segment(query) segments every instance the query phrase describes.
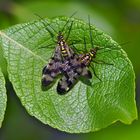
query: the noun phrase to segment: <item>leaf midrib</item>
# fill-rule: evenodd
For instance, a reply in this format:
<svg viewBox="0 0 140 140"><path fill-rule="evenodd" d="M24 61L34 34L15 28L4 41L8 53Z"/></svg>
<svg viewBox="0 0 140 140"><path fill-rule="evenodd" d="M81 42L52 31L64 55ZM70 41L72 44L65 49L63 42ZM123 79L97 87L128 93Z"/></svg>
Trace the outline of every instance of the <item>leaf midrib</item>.
<svg viewBox="0 0 140 140"><path fill-rule="evenodd" d="M46 63L46 60L43 59L38 55L34 53L30 50L15 40L6 35L4 32L0 31L0 36L1 36L12 42L16 44L16 46L18 46L23 49L25 50L34 56L38 58L43 62Z"/></svg>

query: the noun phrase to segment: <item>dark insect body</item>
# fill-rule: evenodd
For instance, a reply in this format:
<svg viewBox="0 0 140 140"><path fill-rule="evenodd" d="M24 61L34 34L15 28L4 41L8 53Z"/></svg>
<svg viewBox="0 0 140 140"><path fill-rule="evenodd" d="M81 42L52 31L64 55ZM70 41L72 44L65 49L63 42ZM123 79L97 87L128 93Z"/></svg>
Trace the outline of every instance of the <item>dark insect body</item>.
<svg viewBox="0 0 140 140"><path fill-rule="evenodd" d="M57 92L60 94L64 94L68 92L75 84L80 78L80 77L84 77L86 81L92 78L92 74L88 68L90 66L91 62L94 62L100 64L104 64L113 65L108 63L107 63L103 61L98 62L94 60L96 57L97 51L105 48L95 47L94 47L93 43L92 34L91 30L90 19L89 20L90 37L92 49L88 52L87 53L86 46L86 41L84 36L84 41L85 49L86 53L82 54L74 54L74 56L72 60L71 58L68 62L64 63L63 72L64 75L62 77L58 83L57 88ZM97 75L94 69L94 67L91 67L95 76L101 81L101 80Z"/></svg>
<svg viewBox="0 0 140 140"><path fill-rule="evenodd" d="M79 79L80 77L84 77L89 83L89 79L93 78L92 77L92 74L88 68L88 67L93 60L93 61L96 56L96 54L99 49L99 47L93 47L93 44L91 30L90 28L90 34L91 44L93 48L88 52L83 54L75 54L73 50L68 46L66 42L71 30L73 22L72 22L70 27L69 29L69 33L65 41L61 30L58 32L57 41L57 46L55 49L54 55L48 65L45 66L42 71L42 87L48 87L54 80L59 74L62 74L62 78L59 81L57 86L57 90L58 94L62 95L68 92L75 84ZM93 67L94 76L95 75L100 81L100 79L96 74ZM63 28L68 24L69 20L68 20L64 26ZM85 39L84 37L85 47L86 45ZM89 23L89 28L90 26L90 21Z"/></svg>
<svg viewBox="0 0 140 140"><path fill-rule="evenodd" d="M80 55L79 54L79 59L82 64L86 66L89 66L91 62L93 59L94 58L96 58L96 54L99 49L99 47L94 47L96 48L91 49L88 53Z"/></svg>
<svg viewBox="0 0 140 140"><path fill-rule="evenodd" d="M57 40L57 46L56 46L54 54L49 63L49 64L44 67L42 71L42 81L41 81L43 89L44 87L48 87L54 80L59 74L63 74L63 72L65 68L66 66L67 68L67 62L74 57L74 51L69 47L64 39L64 37L62 33L65 27L68 23L70 18L69 18L63 28L61 32L60 30L58 33ZM69 33L66 39L67 40L69 36L73 23L73 22L72 20L69 30L68 34ZM51 35L52 37L52 33L49 32L51 31L47 29L48 31ZM54 31L56 32L55 29Z"/></svg>
<svg viewBox="0 0 140 140"><path fill-rule="evenodd" d="M75 84L80 77L83 77L87 79L91 79L92 78L92 74L91 73L87 68L87 66L89 66L91 62L96 56L97 50L98 52L98 47L96 47L92 49L91 48L90 52L89 52L85 54L75 55L74 58L64 64L65 68L65 70L63 67L63 71L64 75L60 81L58 82L57 91L58 93L63 94L68 92Z"/></svg>
<svg viewBox="0 0 140 140"><path fill-rule="evenodd" d="M57 92L60 94L64 94L66 93L73 87L80 77L83 77L87 79L91 79L92 78L92 74L91 73L87 68L87 67L90 63L92 60L92 59L96 57L96 53L98 49L97 47L92 49L91 50L91 51L87 53L78 55L79 54L74 54L74 57L64 64L65 70L63 67L63 71L62 69L64 75L62 77L58 83L57 88ZM90 35L91 41L92 46L93 46L91 30L91 27L90 30ZM86 46L85 38L84 36L85 48ZM90 19L89 21L89 28L90 26Z"/></svg>
<svg viewBox="0 0 140 140"><path fill-rule="evenodd" d="M49 64L44 67L42 73L42 84L43 86L47 86L51 84L53 82L54 78L58 76L58 75L63 72L61 70L63 69L65 61L67 61L71 58L72 58L74 53L71 48L70 49L64 40L63 41L63 36L61 35L62 36L57 36L60 37L60 40L58 40L58 45L55 49L54 55L51 60Z"/></svg>
<svg viewBox="0 0 140 140"><path fill-rule="evenodd" d="M73 57L74 53L72 49L69 47L64 39L64 38L61 32L59 30L58 38L57 36L58 43L57 41L58 47L60 50L57 50L57 54L58 52L60 56L61 54L61 60L64 61L69 58Z"/></svg>

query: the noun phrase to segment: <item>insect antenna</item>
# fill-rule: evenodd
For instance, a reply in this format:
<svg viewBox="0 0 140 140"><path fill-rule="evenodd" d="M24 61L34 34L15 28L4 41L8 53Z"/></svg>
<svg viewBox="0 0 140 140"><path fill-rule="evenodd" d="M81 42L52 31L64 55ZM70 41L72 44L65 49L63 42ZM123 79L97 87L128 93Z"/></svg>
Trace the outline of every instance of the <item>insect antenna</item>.
<svg viewBox="0 0 140 140"><path fill-rule="evenodd" d="M39 15L35 13L35 15L41 19L42 21L42 23L47 31L48 31L51 37L54 38L54 33L47 27L46 26L46 22L47 24L47 25L48 26L57 34L59 33L50 25L51 24L46 21L45 23L44 20L40 15ZM70 17L65 24L63 28L60 32L62 33L64 30L66 26L69 22L71 17L72 17L78 12L74 12ZM73 23L73 20L69 29L68 35L66 39L67 40L69 36ZM50 46L54 44L48 44L50 45L39 47L40 48L45 48Z"/></svg>
<svg viewBox="0 0 140 140"><path fill-rule="evenodd" d="M113 46L108 48L102 47L98 47L98 50L109 49L105 51L105 50L102 52L98 52L98 54L105 52L112 51L112 47L113 48L115 48L113 50L120 50L122 48L116 48ZM90 20L90 16L88 14L88 22L89 24L90 36L91 45L94 49L93 38L91 28ZM129 42L130 41L119 44L117 45L123 46L121 45L125 45L129 43Z"/></svg>
<svg viewBox="0 0 140 140"><path fill-rule="evenodd" d="M98 61L93 60L94 63L99 64L112 65L114 65L112 63L108 63L102 60L98 60Z"/></svg>
<svg viewBox="0 0 140 140"><path fill-rule="evenodd" d="M69 18L63 27L61 31L62 32L63 32L66 26L69 22L72 17L77 13L77 11L73 13Z"/></svg>
<svg viewBox="0 0 140 140"><path fill-rule="evenodd" d="M128 44L132 42L129 41L125 42L119 43L120 46L123 46Z"/></svg>
<svg viewBox="0 0 140 140"><path fill-rule="evenodd" d="M35 13L34 15L38 17L38 18L42 20L42 22L41 22L44 26L45 28L49 33L52 39L54 38L54 33L47 27L48 26L57 34L58 34L56 30L49 24L51 23L46 22L48 21L44 22L44 19L39 15ZM45 48L43 49L48 48L55 48L50 46L54 45L52 43L50 44L46 45L48 46L42 46L37 48L40 49ZM47 26L45 25L47 24Z"/></svg>
<svg viewBox="0 0 140 140"><path fill-rule="evenodd" d="M90 66L96 78L100 80L101 81L102 81L98 76L95 71L94 67L94 63L92 68L92 66Z"/></svg>
<svg viewBox="0 0 140 140"><path fill-rule="evenodd" d="M85 37L85 33L83 38L84 42L84 52L87 53L88 52L87 47L86 38ZM93 45L92 34L90 30L90 40L93 47ZM88 17L89 23L89 29L90 27L90 17Z"/></svg>
<svg viewBox="0 0 140 140"><path fill-rule="evenodd" d="M73 21L72 21L69 29L68 34L66 38L66 42L69 37L70 33L70 32L72 28L73 24Z"/></svg>
<svg viewBox="0 0 140 140"><path fill-rule="evenodd" d="M63 27L61 31L62 32L63 32L66 26L70 21L70 20L77 12L77 11L73 13L69 18ZM68 32L67 36L65 40L67 41L69 37L73 24L74 21L72 21L70 26Z"/></svg>
<svg viewBox="0 0 140 140"><path fill-rule="evenodd" d="M90 20L90 16L88 15L89 28L90 32L90 39L92 47L94 48L93 40L92 36L91 27Z"/></svg>
<svg viewBox="0 0 140 140"><path fill-rule="evenodd" d="M108 52L114 50L120 50L122 48L119 47L117 48L113 46L109 47L105 47L107 48L103 47L99 47L99 50L103 50L105 51L101 52L98 52L98 54L104 53L104 52ZM120 46L126 45L127 44L131 42L127 41L127 42L117 44ZM107 50L104 49L109 49Z"/></svg>
<svg viewBox="0 0 140 140"><path fill-rule="evenodd" d="M113 49L111 49L105 50L107 48L104 48L104 49L104 51L100 52L97 53L100 54L105 53L111 51L113 51L111 50ZM113 50L121 50L119 49L121 48L116 48L114 49ZM99 50L103 50L103 49L100 49L99 47Z"/></svg>
<svg viewBox="0 0 140 140"><path fill-rule="evenodd" d="M56 34L57 32L46 20L46 22L45 24L44 19L39 15L35 13L36 16L40 18L43 22L42 23L47 31L48 31L53 39L54 35L48 27L46 27L46 23L47 23L47 24Z"/></svg>
<svg viewBox="0 0 140 140"><path fill-rule="evenodd" d="M77 49L74 45L75 44L71 43L72 46L76 52L76 53L80 53L84 50Z"/></svg>
<svg viewBox="0 0 140 140"><path fill-rule="evenodd" d="M84 51L87 52L88 52L86 45L86 40L84 35Z"/></svg>

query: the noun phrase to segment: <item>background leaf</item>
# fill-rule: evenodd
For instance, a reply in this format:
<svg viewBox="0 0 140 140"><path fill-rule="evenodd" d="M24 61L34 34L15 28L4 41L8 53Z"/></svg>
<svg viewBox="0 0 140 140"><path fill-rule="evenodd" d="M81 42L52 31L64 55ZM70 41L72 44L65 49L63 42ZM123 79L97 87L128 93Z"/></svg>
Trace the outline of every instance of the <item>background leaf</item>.
<svg viewBox="0 0 140 140"><path fill-rule="evenodd" d="M7 97L6 93L5 84L5 80L1 70L1 66L3 66L3 61L1 60L3 60L2 56L1 45L0 47L0 126L1 128L2 124L3 121L6 108Z"/></svg>
<svg viewBox="0 0 140 140"><path fill-rule="evenodd" d="M30 115L34 116L44 123L64 131L75 133L95 131L105 127L118 120L124 123L129 124L135 119L137 118L137 113L135 103L135 91L134 72L131 63L127 57L126 53L121 49L119 45L108 36L98 29L92 26L94 44L99 46L109 48L110 46L112 50L104 53L97 54L97 60L103 60L106 62L115 64L113 66L105 65L95 65L95 69L97 74L102 80L102 82L98 80L95 76L92 79L92 86L88 86L85 84L79 81L69 93L63 96L58 95L56 92L56 86L58 81L55 82L54 86L45 92L42 91L40 83L41 77L41 73L43 66L47 64L54 51L56 45L46 30L44 26L40 20L32 22L14 26L5 30L0 33L2 37L2 41L1 41L4 51L4 55L7 60L8 64L9 79L13 84L15 90L23 105L26 108ZM78 48L83 49L84 45L83 39L86 35L87 48L91 48L90 38L89 37L88 24L86 24L81 21L75 19L73 27L68 42L69 43L73 40L80 40L80 43L74 45ZM58 31L62 29L67 19L65 16L60 18L56 18L47 21ZM52 48L48 47L44 49L37 49L42 46L46 46L51 43L54 44ZM66 36L67 28L64 35ZM112 49L113 48L118 48L120 49Z"/></svg>

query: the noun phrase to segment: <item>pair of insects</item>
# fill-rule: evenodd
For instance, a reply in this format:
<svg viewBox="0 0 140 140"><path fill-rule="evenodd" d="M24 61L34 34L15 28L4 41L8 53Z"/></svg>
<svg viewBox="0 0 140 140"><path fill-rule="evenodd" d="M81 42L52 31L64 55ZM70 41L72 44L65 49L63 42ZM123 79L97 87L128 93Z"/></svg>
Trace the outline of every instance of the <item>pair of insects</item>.
<svg viewBox="0 0 140 140"><path fill-rule="evenodd" d="M59 31L57 38L57 46L56 46L54 54L49 63L43 68L42 73L42 87L49 87L53 82L56 77L60 74L62 74L62 78L59 81L57 86L57 90L58 94L62 94L61 95L66 93L73 87L80 77L84 77L88 80L92 78L92 74L88 68L91 62L96 56L97 51L101 48L97 47L93 47L90 51L85 53L86 54L76 54L71 47L69 47L65 39L64 41L64 37L62 33L65 27L69 22L69 20L68 20L61 31ZM92 40L92 36L90 22L90 18L89 21L89 26L90 36L92 47L93 45ZM69 33L67 37L68 38L71 29L73 24L73 21L72 21L69 29ZM99 76L98 78L93 68L94 75L100 80ZM49 32L51 31L46 28ZM84 42L86 42L85 39L84 37Z"/></svg>

